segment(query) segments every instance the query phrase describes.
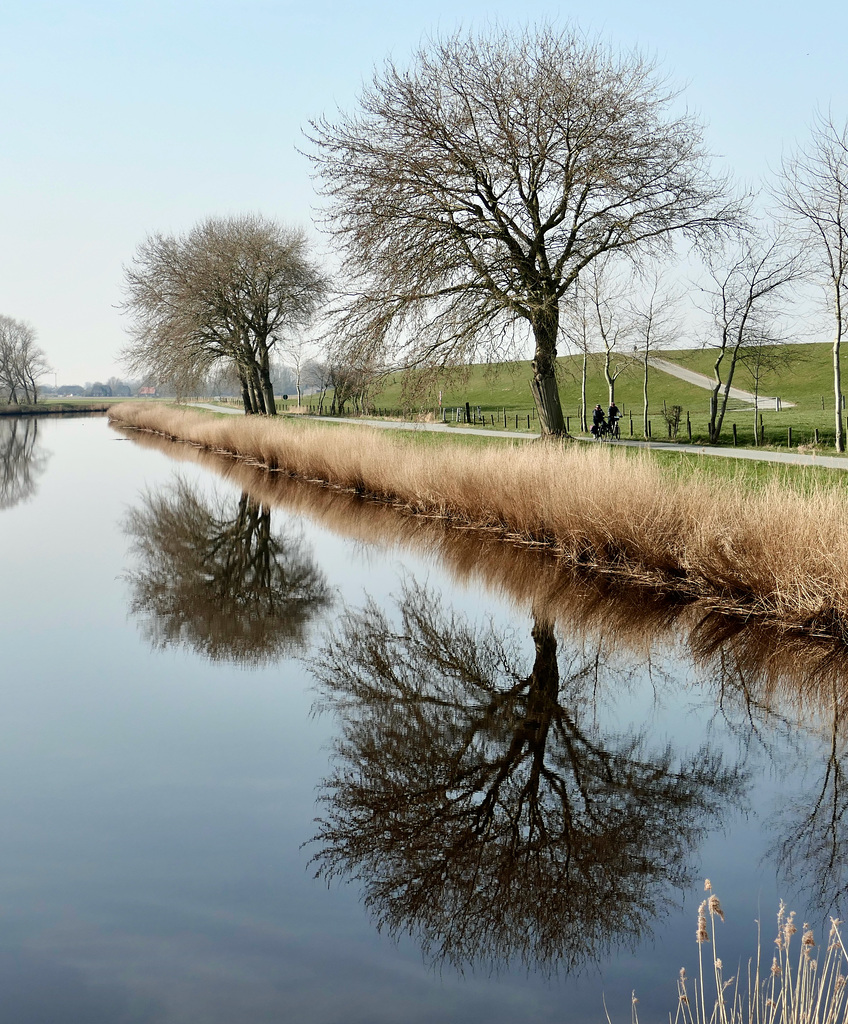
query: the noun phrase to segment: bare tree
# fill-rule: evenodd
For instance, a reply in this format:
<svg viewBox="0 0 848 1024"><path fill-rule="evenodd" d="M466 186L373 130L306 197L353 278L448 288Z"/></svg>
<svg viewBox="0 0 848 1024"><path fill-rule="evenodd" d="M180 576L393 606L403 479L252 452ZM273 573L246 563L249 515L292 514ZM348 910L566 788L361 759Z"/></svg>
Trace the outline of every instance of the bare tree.
<svg viewBox="0 0 848 1024"><path fill-rule="evenodd" d="M586 392L589 357L593 352L602 355L602 367L608 390L609 405L613 405L616 381L627 365L625 352L633 327L628 305L624 298L630 287L623 274L611 267L608 259L600 258L588 267L573 286L561 307L561 332L569 346L575 349L581 356L581 428L586 431L588 402Z"/></svg>
<svg viewBox="0 0 848 1024"><path fill-rule="evenodd" d="M746 233L732 249L709 257L710 286L703 289L710 295L710 310L715 332L714 384L710 394L709 438L712 443L718 440L727 406L735 370L745 347L780 343L784 339L780 324L780 302L788 286L799 278L801 270L800 254L788 244L785 232L778 228L760 235L755 232Z"/></svg>
<svg viewBox="0 0 848 1024"><path fill-rule="evenodd" d="M606 260L596 260L588 270L588 288L589 302L594 318L594 325L603 355L603 370L608 389L608 399L610 407L614 404L615 382L627 365L624 352L632 333L633 324L628 314L627 306L623 298L626 288L623 278L613 273Z"/></svg>
<svg viewBox="0 0 848 1024"><path fill-rule="evenodd" d="M309 662L318 682L319 704L339 716L332 771L322 784L314 860L320 875L360 880L365 905L390 934L415 936L428 957L460 967L518 962L542 971L577 970L605 951L634 944L668 901L670 887L687 883L699 839L718 823L721 810L745 794L746 773L706 745L687 753L667 746L653 749L639 730L613 734L599 727L592 699L611 685L622 687L622 666L613 664L605 641L559 643L553 624L536 612L529 630L535 652L531 664L514 636L447 610L439 595L415 583L405 586L394 619L371 600L362 610L348 610Z"/></svg>
<svg viewBox="0 0 848 1024"><path fill-rule="evenodd" d="M297 405L299 409L302 404L302 394L306 369L309 362L312 347L310 341L301 333L294 333L280 343L280 353L294 380L297 397Z"/></svg>
<svg viewBox="0 0 848 1024"><path fill-rule="evenodd" d="M0 314L0 396L5 397L7 404L18 404L22 401L28 404L36 404L38 396L38 383L41 377L50 370L43 350L36 344L36 334L32 325Z"/></svg>
<svg viewBox="0 0 848 1024"><path fill-rule="evenodd" d="M648 437L649 421L649 372L651 356L659 349L673 344L680 332L680 323L676 308L679 299L673 289L663 283L662 271L656 268L647 276L644 295L629 302L629 313L634 349L642 363L643 397L643 436Z"/></svg>
<svg viewBox="0 0 848 1024"><path fill-rule="evenodd" d="M605 253L637 254L664 249L680 234L695 240L719 231L738 214L726 197L726 182L711 176L702 144L702 127L693 116L670 112L675 95L658 74L655 65L637 52L621 54L572 30L545 26L515 34L506 29L436 39L422 47L406 70L388 61L363 91L358 111L312 123L313 156L329 205L328 224L342 246L343 266L351 282L351 293L341 305L339 338L350 352L380 352L382 361L400 358L409 363L466 363L481 353L498 359L528 330L535 341L532 387L543 433L565 433L555 373L561 302L584 269Z"/></svg>
<svg viewBox="0 0 848 1024"><path fill-rule="evenodd" d="M0 418L0 510L12 508L19 503L29 500L36 492L40 476L45 472L50 456L38 439L38 417L22 417L13 416Z"/></svg>
<svg viewBox="0 0 848 1024"><path fill-rule="evenodd" d="M126 269L126 298L123 308L130 318L131 342L122 353L129 370L173 383L179 390L193 390L221 361L236 367L246 413L277 413L270 375L270 355L278 341L307 322L324 293L327 282L308 257L305 234L256 215L206 220L183 236L152 235L138 248L132 265Z"/></svg>
<svg viewBox="0 0 848 1024"><path fill-rule="evenodd" d="M841 344L848 322L848 120L840 127L828 116L820 114L815 118L809 143L784 161L782 179L777 194L784 207L803 228L818 270L825 285L834 318L834 336L832 348L835 412L836 446L838 452L845 451L845 434L842 411L842 395L840 353Z"/></svg>
<svg viewBox="0 0 848 1024"><path fill-rule="evenodd" d="M325 360L311 359L306 362L304 369L304 379L306 386L318 393L318 409L319 413L323 412L327 391L331 385L331 381L333 373L333 366Z"/></svg>
<svg viewBox="0 0 848 1024"><path fill-rule="evenodd" d="M800 358L797 352L782 344L776 344L773 339L767 342L755 342L747 346L740 354L739 367L750 380L754 401L753 405L754 427L753 431L755 446L762 442L759 425L759 398L763 379L768 375L775 373Z"/></svg>
<svg viewBox="0 0 848 1024"><path fill-rule="evenodd" d="M367 412L375 386L386 376L382 369L374 365L361 362L357 365L350 365L339 358L332 361L328 367L328 386L333 389L331 412L341 415L347 402L352 405L355 412L360 413Z"/></svg>
<svg viewBox="0 0 848 1024"><path fill-rule="evenodd" d="M580 429L585 433L588 429L587 383L589 356L595 349L596 340L594 328L595 320L589 293L578 279L570 292L567 301L563 303L561 318L561 331L568 347L574 350L580 357Z"/></svg>

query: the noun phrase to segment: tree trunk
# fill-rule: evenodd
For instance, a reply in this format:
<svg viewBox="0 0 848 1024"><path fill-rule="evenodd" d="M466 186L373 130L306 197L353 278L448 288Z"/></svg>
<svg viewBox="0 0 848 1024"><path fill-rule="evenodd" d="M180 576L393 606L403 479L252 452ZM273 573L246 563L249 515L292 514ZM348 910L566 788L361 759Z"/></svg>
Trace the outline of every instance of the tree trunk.
<svg viewBox="0 0 848 1024"><path fill-rule="evenodd" d="M835 439L836 451L841 453L845 451L844 426L841 393L840 340L838 336L833 346L834 395L835 399Z"/></svg>
<svg viewBox="0 0 848 1024"><path fill-rule="evenodd" d="M265 402L258 368L254 362L250 369L251 392L255 409L259 414L266 414Z"/></svg>
<svg viewBox="0 0 848 1024"><path fill-rule="evenodd" d="M845 451L845 440L843 420L841 378L840 351L843 328L843 319L841 299L841 289L837 286L835 299L836 309L836 321L837 329L832 351L833 355L834 390L835 400L835 437L836 451L841 453Z"/></svg>
<svg viewBox="0 0 848 1024"><path fill-rule="evenodd" d="M615 382L618 374L613 375L611 372L611 349L607 348L605 352L604 367L604 374L607 382L608 388L609 405L614 405L614 400Z"/></svg>
<svg viewBox="0 0 848 1024"><path fill-rule="evenodd" d="M648 435L649 410L648 383L649 364L648 359L649 351L646 345L644 361L643 390L643 432L646 439Z"/></svg>
<svg viewBox="0 0 848 1024"><path fill-rule="evenodd" d="M730 360L727 370L727 379L724 385L720 407L713 416L714 430L715 436L711 437L711 441L717 441L720 435L729 399L729 392L731 388L742 344L742 330L741 327L735 344L730 350Z"/></svg>
<svg viewBox="0 0 848 1024"><path fill-rule="evenodd" d="M533 323L533 327L536 344L534 359L531 364L533 375L531 387L537 410L542 436L566 436L566 430L555 373L556 357L556 344L559 322L558 310L555 305L548 310L541 312Z"/></svg>
<svg viewBox="0 0 848 1024"><path fill-rule="evenodd" d="M246 415L252 415L255 411L252 404L250 390L245 376L243 372L239 369L238 374L241 389L242 399L244 407L244 411Z"/></svg>
<svg viewBox="0 0 848 1024"><path fill-rule="evenodd" d="M760 443L758 419L758 380L755 384L754 397L754 445L758 447Z"/></svg>
<svg viewBox="0 0 848 1024"><path fill-rule="evenodd" d="M266 413L273 416L277 414L276 403L274 396L273 387L270 376L270 363L268 347L264 339L260 339L259 343L260 349L260 358L259 371L262 391Z"/></svg>
<svg viewBox="0 0 848 1024"><path fill-rule="evenodd" d="M585 433L588 429L587 406L587 368L588 354L584 351L582 362L581 389L581 405L580 416L581 430Z"/></svg>
<svg viewBox="0 0 848 1024"><path fill-rule="evenodd" d="M719 354L714 363L714 385L710 393L710 406L708 426L708 437L710 442L714 443L717 439L716 419L718 410L718 396L722 383L720 373L720 366L724 356L726 348L726 334L722 337L722 342Z"/></svg>

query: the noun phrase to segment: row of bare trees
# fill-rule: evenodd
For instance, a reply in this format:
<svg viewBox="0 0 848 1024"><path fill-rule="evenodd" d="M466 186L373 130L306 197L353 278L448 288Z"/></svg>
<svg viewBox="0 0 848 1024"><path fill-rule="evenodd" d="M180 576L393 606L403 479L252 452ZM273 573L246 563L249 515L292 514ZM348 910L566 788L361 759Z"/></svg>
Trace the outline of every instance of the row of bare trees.
<svg viewBox="0 0 848 1024"><path fill-rule="evenodd" d="M531 338L534 346L532 389L543 434L566 432L555 371L557 351L565 336L585 351L588 329L600 339L611 398L615 377L613 352L627 339L641 359L645 376L645 420L648 415L647 374L652 352L674 327L665 280L687 244L704 256L709 278L700 293L712 318L716 356L709 436L719 436L734 373L744 355L785 339L782 305L803 273L827 284L835 321L834 376L838 449L844 449L839 362L848 262L848 130L819 115L809 145L788 158L772 193L782 211L772 224L757 224L751 217L752 200L712 171L699 120L677 107L677 96L653 62L635 51L620 52L571 28L545 25L516 33L506 28L457 33L425 43L404 68L388 60L361 93L356 110L313 121L308 139L324 205L322 221L337 249L339 281L324 330L331 362L351 378L379 367L447 366L511 358ZM301 329L328 292L327 280L307 256L303 235L258 216L208 220L182 236L150 236L126 272L132 342L124 355L131 369L168 378L188 389L222 361L236 368L247 412L274 412L268 354ZM643 300L635 305L618 284L641 274ZM618 283L608 294L601 286L605 280Z"/></svg>
<svg viewBox="0 0 848 1024"><path fill-rule="evenodd" d="M718 439L737 371L743 367L753 389L756 404L762 376L786 355L778 347L789 338L785 316L792 297L790 287L797 282L804 269L801 252L785 229L761 235L752 228L738 236L736 243L706 255L707 274L698 287L699 305L710 321L703 341L714 354L708 430L711 442ZM666 282L661 268L653 265L648 271L618 266L610 259L596 261L582 276L573 291L562 318L562 334L568 346L581 357L581 427L586 430L587 400L587 365L591 354L600 356L610 404L614 403L616 380L637 361L642 378L644 434L649 436L649 369L661 350L681 342L683 315L681 290Z"/></svg>
<svg viewBox="0 0 848 1024"><path fill-rule="evenodd" d="M543 434L565 432L555 373L557 347L563 337L579 337L589 324L598 337L611 394L615 384L610 351L633 333L647 373L651 347L662 341L662 288L647 287L648 299L635 311L621 290L599 295L598 281L638 271L655 280L669 273L667 260L679 258L681 242L693 243L706 258L708 281L704 288L717 347L710 436L718 437L735 368L748 349L759 353L786 336L780 314L791 287L805 272L827 286L834 319L834 384L837 448L844 449L839 368L848 260L848 131L829 116L818 116L809 144L788 158L772 192L782 212L773 225L756 225L751 216L752 201L711 172L699 121L675 112L675 96L653 64L635 51L615 51L572 30L545 26L515 35L506 29L452 35L424 46L404 69L388 61L363 91L356 110L313 123L313 156L327 203L326 225L340 246L346 279L356 283L336 311L336 340L352 362L368 357L414 365L505 358L530 334L535 344L532 386Z"/></svg>
<svg viewBox="0 0 848 1024"><path fill-rule="evenodd" d="M35 331L31 324L0 314L0 399L7 404L36 404L38 396L38 382L49 369L45 354L37 344Z"/></svg>

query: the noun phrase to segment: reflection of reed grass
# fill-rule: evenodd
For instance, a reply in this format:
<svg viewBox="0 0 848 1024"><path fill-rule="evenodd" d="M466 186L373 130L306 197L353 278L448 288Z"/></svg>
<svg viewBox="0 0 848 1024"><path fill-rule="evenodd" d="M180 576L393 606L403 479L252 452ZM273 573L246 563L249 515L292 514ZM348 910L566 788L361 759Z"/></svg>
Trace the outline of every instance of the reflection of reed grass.
<svg viewBox="0 0 848 1024"><path fill-rule="evenodd" d="M793 950L793 936L797 934L794 912L788 913L782 901L777 916L777 931L771 963L763 963L764 950L758 948L756 956L748 964L745 978L725 970L717 949L716 926L725 917L708 879L704 886L710 894L700 905L696 934L699 950L698 977L690 980L682 968L678 981L678 1005L675 1024L835 1024L846 1020L846 975L848 956L836 920L832 919L826 947L817 948L812 930L803 924L797 955Z"/></svg>
<svg viewBox="0 0 848 1024"><path fill-rule="evenodd" d="M159 435L135 432L136 442L168 453L170 457L194 461L224 477L263 504L303 514L336 533L370 545L406 547L435 558L462 586L501 596L576 635L601 638L641 659L659 644L684 646L723 700L741 700L745 707L780 702L800 714L802 706L829 708L836 694L848 694L848 650L840 637L818 635L764 615L734 615L721 611L722 602L708 595L693 596L644 585L633 579L574 565L546 548L506 542L495 532L457 529L444 519L408 515L393 507L355 494L308 483L296 477L275 473L188 444L176 445Z"/></svg>
<svg viewBox="0 0 848 1024"><path fill-rule="evenodd" d="M378 433L357 428L312 428L254 418L217 418L169 408L122 405L111 410L114 423L147 430L257 464L387 502L402 510L496 533L522 543L544 546L569 563L623 576L647 586L710 599L714 607L774 616L796 625L840 632L848 630L848 509L841 491L823 486L772 485L754 493L734 488L733 483L670 480L649 458L622 458L610 448L544 445L492 449L413 449Z"/></svg>

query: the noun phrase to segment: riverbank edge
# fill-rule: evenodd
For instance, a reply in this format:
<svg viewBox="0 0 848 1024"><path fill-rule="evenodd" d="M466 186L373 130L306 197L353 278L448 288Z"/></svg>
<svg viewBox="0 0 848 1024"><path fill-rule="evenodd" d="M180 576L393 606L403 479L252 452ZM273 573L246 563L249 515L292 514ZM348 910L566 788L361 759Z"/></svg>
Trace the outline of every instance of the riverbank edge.
<svg viewBox="0 0 848 1024"><path fill-rule="evenodd" d="M429 482L414 491L386 482L400 473L398 446L369 437L368 445L380 449L367 466L360 452L339 455L350 440L335 433L330 445L326 433L314 440L326 464L323 472L316 472L314 451L296 454L305 432L287 433L284 421L211 417L197 411L121 406L109 408L110 421L121 429L142 431L257 466L394 507L401 512L440 520L461 528L496 533L508 542L547 549L567 564L608 577L617 576L677 599L707 601L712 609L737 617L765 620L812 635L848 641L848 541L841 552L833 547L835 539L848 536L848 510L831 507L823 523L819 508L821 495L787 494L795 508L768 510L787 527L793 518L802 525L786 570L786 529L774 531L783 542L773 551L763 550L762 540L769 535L765 504L770 495L735 495L729 486L707 509L706 496L715 497L716 485L674 484L660 480L659 471L649 466L648 479L622 491L633 508L629 523L617 533L591 513L604 509L608 495L596 493L600 477L588 475L584 487L560 486L557 500L548 500L524 486L525 509L511 518L507 508L526 481L513 481L516 469L527 465L525 455L505 460L500 479L502 493L481 503L477 479L467 484L483 457L478 453L445 453L439 473L453 478L435 491ZM587 446L535 445L556 471L565 470L577 457L585 463ZM446 493L465 486L476 492L464 503ZM592 455L596 463L610 463L609 455ZM615 466L617 479L634 466ZM404 451L403 462L420 456ZM639 530L648 535L635 544ZM811 529L819 543L811 544ZM651 544L652 534L663 543Z"/></svg>
<svg viewBox="0 0 848 1024"><path fill-rule="evenodd" d="M9 406L0 406L0 417L27 417L36 416L41 417L87 415L107 415L108 411L112 406L107 402L95 403L73 405L69 404L54 408L49 405Z"/></svg>

